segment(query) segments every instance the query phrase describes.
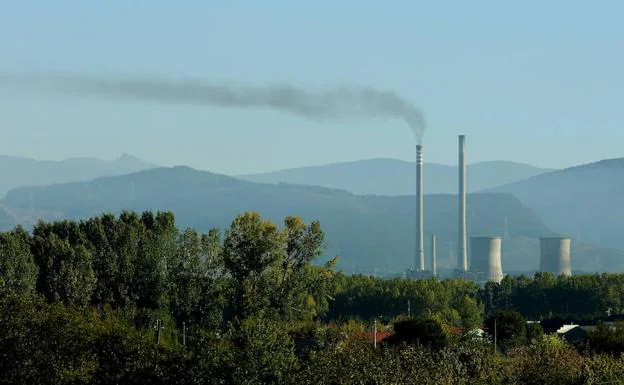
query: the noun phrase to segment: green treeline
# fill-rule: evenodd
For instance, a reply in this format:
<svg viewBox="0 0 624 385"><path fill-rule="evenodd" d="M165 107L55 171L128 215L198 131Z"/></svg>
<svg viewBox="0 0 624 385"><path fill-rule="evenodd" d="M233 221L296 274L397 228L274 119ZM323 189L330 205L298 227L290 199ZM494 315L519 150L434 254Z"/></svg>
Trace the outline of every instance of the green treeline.
<svg viewBox="0 0 624 385"><path fill-rule="evenodd" d="M145 383L288 384L403 384L520 384L547 383L576 384L624 381L624 329L600 326L583 347L572 347L555 336L545 335L538 325L526 325L526 319L568 318L585 319L603 316L608 308L618 314L624 305L624 275L614 274L563 277L541 274L531 277L507 277L499 284L478 285L462 280L386 280L362 276L350 276L334 271L336 257L322 266L314 262L324 253L325 236L318 222L305 223L298 217L287 217L280 227L252 212L237 216L225 232L214 229L204 233L176 227L174 214L167 212L122 213L118 216L106 214L83 221L39 222L30 234L19 227L0 235L0 384L141 384ZM380 332L392 335L373 349L370 334L373 317ZM498 323L497 351L490 342L494 320ZM479 338L473 330L485 325L486 338Z"/></svg>
<svg viewBox="0 0 624 385"><path fill-rule="evenodd" d="M606 273L556 277L550 273L537 273L533 276L519 276L515 277L507 276L499 284L489 283L481 290L479 296L487 311L503 308L511 308L516 310L531 319L543 319L553 317L558 317L577 321L605 317L606 311L610 309L613 314L624 314L624 274Z"/></svg>

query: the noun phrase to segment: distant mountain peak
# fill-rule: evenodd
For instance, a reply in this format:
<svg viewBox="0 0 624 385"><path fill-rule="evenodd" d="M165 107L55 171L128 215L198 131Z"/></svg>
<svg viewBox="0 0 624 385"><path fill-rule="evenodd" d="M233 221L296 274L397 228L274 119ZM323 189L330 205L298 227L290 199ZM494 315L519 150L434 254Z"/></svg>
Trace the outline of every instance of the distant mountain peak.
<svg viewBox="0 0 624 385"><path fill-rule="evenodd" d="M143 163L143 161L136 157L128 153L123 152L120 156L115 159L115 162L138 162Z"/></svg>
<svg viewBox="0 0 624 385"><path fill-rule="evenodd" d="M0 198L9 190L26 186L38 186L50 184L65 183L90 180L100 177L121 175L156 167L155 165L147 163L127 153L123 154L114 160L104 160L91 157L74 157L61 160L40 160L0 155L0 170L10 170L0 181Z"/></svg>

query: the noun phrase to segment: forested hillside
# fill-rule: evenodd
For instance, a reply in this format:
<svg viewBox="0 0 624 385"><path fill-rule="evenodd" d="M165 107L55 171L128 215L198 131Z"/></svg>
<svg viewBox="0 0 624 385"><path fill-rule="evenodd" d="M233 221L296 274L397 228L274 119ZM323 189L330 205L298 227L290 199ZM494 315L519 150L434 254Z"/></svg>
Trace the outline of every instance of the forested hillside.
<svg viewBox="0 0 624 385"><path fill-rule="evenodd" d="M13 209L33 208L41 212L59 212L68 218L84 218L104 212L118 213L125 209L138 211L151 210L174 211L181 226L191 226L203 231L213 227L224 229L239 212L251 210L259 212L266 218L277 221L293 212L297 212L306 220L319 220L327 233L327 252L323 260L335 255L341 255L340 267L349 272L359 271L400 272L413 265L415 222L415 199L409 196L396 197L358 196L342 191L318 187L281 184L277 185L253 183L225 176L183 167L153 169L123 176L101 178L88 182L17 189L8 193L4 204ZM537 216L509 194L468 194L468 223L471 235L504 235L505 230L510 237L527 237L533 239L554 234ZM455 263L453 242L457 233L457 198L453 195L425 195L425 229L428 234L435 233L439 240L439 268L453 268ZM505 268L517 270L532 270L537 268L538 248L533 244L533 259L516 258L513 247L505 249Z"/></svg>

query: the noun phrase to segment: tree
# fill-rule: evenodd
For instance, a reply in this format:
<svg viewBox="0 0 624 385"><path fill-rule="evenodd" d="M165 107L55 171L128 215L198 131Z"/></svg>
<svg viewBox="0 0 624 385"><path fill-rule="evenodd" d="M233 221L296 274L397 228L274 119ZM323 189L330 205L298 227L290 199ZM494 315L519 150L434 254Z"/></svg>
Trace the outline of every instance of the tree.
<svg viewBox="0 0 624 385"><path fill-rule="evenodd" d="M188 322L197 310L201 301L202 294L202 283L205 273L202 268L203 246L201 235L191 229L186 229L179 237L176 251L168 261L168 276L170 308L178 322Z"/></svg>
<svg viewBox="0 0 624 385"><path fill-rule="evenodd" d="M211 329L222 324L226 299L229 294L226 273L224 266L223 251L221 240L221 235L219 229L211 229L208 233L201 236L202 259L201 264L201 295L196 314L198 323L204 327Z"/></svg>
<svg viewBox="0 0 624 385"><path fill-rule="evenodd" d="M143 227L139 234L139 243L133 263L134 267L131 285L131 290L135 298L138 307L155 310L165 308L168 302L167 293L167 261L175 255L176 240L178 232L175 226L173 214L168 212L158 212L155 217L152 212L147 211L142 214L140 221Z"/></svg>
<svg viewBox="0 0 624 385"><path fill-rule="evenodd" d="M42 223L35 228L33 247L35 251L34 256L39 269L37 288L48 300L54 302L59 301L65 304L83 306L89 304L95 287L96 279L92 266L92 255L83 244L79 243L77 227L65 223L59 232L67 238L61 238L52 227ZM73 247L69 239L77 243ZM63 230L72 229L71 233Z"/></svg>
<svg viewBox="0 0 624 385"><path fill-rule="evenodd" d="M269 268L284 256L284 233L280 232L276 225L268 221L262 220L258 213L248 212L237 217L226 232L223 247L223 253L225 268L231 276L234 293L232 306L234 318L240 320L266 309L270 301L269 293L272 285L268 277Z"/></svg>
<svg viewBox="0 0 624 385"><path fill-rule="evenodd" d="M448 337L443 328L442 324L435 319L411 319L395 322L394 327L394 335L388 338L388 342L392 344L406 343L413 344L418 344L429 347L435 350L438 350L446 346L448 342Z"/></svg>
<svg viewBox="0 0 624 385"><path fill-rule="evenodd" d="M617 323L615 327L611 327L603 322L599 322L595 330L591 331L588 336L588 341L590 349L595 352L606 353L613 355L619 356L624 353L624 323Z"/></svg>
<svg viewBox="0 0 624 385"><path fill-rule="evenodd" d="M324 273L317 270L309 269L311 262L320 256L323 250L324 242L324 234L318 221L312 222L308 227L300 217L289 216L285 220L285 252L275 271L277 286L275 290L275 294L271 296L273 306L281 318L286 319L293 317L293 311L300 315L317 303L310 291L312 285L316 283L314 275Z"/></svg>
<svg viewBox="0 0 624 385"><path fill-rule="evenodd" d="M498 310L491 316L486 319L485 324L487 332L493 339L495 332L497 341L503 349L510 347L524 344L526 340L526 319L518 312L511 310Z"/></svg>
<svg viewBox="0 0 624 385"><path fill-rule="evenodd" d="M236 348L236 358L237 366L234 376L234 384L283 384L295 369L297 363L292 340L281 324L262 318L253 317L242 321L240 328L233 331L232 339Z"/></svg>
<svg viewBox="0 0 624 385"><path fill-rule="evenodd" d="M118 257L115 249L111 247L103 221L111 221L110 216L106 215L102 217L92 218L80 223L81 232L83 233L88 243L88 247L93 258L93 268L96 278L96 285L94 291L92 300L94 304L99 305L109 304L116 305L119 295L116 293L118 285ZM114 217L111 218L114 222Z"/></svg>
<svg viewBox="0 0 624 385"><path fill-rule="evenodd" d="M483 306L474 299L467 295L465 295L459 305L458 311L461 318L461 324L463 328L467 331L472 330L481 326L483 321Z"/></svg>
<svg viewBox="0 0 624 385"><path fill-rule="evenodd" d="M544 335L544 330L540 324L536 323L531 323L526 325L526 340L530 343L543 340Z"/></svg>
<svg viewBox="0 0 624 385"><path fill-rule="evenodd" d="M10 232L0 233L0 292L17 294L22 295L29 295L34 293L36 288L37 266L35 265L33 256L30 250L30 240L29 235L20 227Z"/></svg>

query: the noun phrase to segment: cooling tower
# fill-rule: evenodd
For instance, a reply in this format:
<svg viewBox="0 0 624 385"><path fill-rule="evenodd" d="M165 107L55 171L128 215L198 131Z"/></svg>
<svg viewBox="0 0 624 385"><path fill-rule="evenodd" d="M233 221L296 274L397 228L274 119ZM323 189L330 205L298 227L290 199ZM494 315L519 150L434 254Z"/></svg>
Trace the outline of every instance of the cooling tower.
<svg viewBox="0 0 624 385"><path fill-rule="evenodd" d="M458 236L457 269L461 272L466 272L468 269L467 250L466 207L466 173L465 150L465 135L459 135L458 162L458 210L459 214L458 221Z"/></svg>
<svg viewBox="0 0 624 385"><path fill-rule="evenodd" d="M571 265L570 252L571 240L567 237L545 237L540 239L540 248L541 252L540 263L540 271L545 272L550 272L556 275L571 275Z"/></svg>
<svg viewBox="0 0 624 385"><path fill-rule="evenodd" d="M416 207L416 230L417 234L416 247L416 271L424 271L424 237L423 214L423 160L422 145L416 145L416 200L417 198Z"/></svg>
<svg viewBox="0 0 624 385"><path fill-rule="evenodd" d="M471 237L470 245L471 247L471 271L479 275L483 274L485 280L497 282L501 281L503 277L501 262L501 247L502 241L501 237Z"/></svg>
<svg viewBox="0 0 624 385"><path fill-rule="evenodd" d="M436 242L436 236L432 234L431 239L431 272L433 277L437 277L437 269Z"/></svg>

